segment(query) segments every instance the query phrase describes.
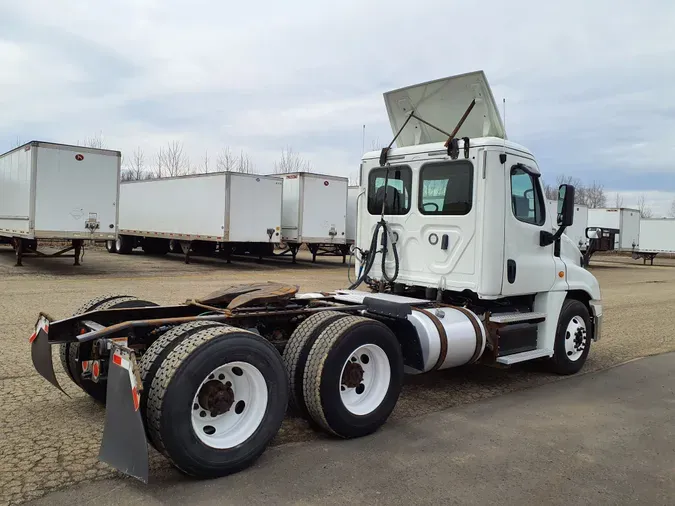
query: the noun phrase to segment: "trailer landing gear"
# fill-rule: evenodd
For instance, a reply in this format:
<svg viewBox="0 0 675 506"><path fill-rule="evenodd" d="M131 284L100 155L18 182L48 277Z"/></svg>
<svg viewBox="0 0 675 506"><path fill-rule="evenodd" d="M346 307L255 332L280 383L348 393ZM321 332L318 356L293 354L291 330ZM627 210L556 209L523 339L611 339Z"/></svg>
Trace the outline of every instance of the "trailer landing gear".
<svg viewBox="0 0 675 506"><path fill-rule="evenodd" d="M81 266L80 262L82 255L83 243L83 239L73 239L70 246L51 254L47 254L37 250L37 240L33 239L13 238L13 245L16 255L16 266L21 268L23 257L28 255L43 258L59 257L74 258L74 266ZM74 254L66 255L69 251L73 251Z"/></svg>

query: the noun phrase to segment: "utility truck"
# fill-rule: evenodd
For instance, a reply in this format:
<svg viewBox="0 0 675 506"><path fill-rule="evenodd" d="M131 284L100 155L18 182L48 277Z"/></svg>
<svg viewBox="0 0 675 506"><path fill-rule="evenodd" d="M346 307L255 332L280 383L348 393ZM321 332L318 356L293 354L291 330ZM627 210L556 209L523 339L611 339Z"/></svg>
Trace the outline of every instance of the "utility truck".
<svg viewBox="0 0 675 506"><path fill-rule="evenodd" d="M384 94L395 140L381 151L362 156L356 242L357 280L344 290L299 293L297 286L278 283L225 287L209 295L166 307L125 295L106 295L86 303L73 316L55 320L42 313L30 338L34 367L59 389L52 362L51 345L59 346L62 365L69 377L94 399L108 403L100 459L128 474L147 482L147 440L185 474L198 477L224 476L251 465L278 432L288 405L312 421L313 426L339 438L365 437L387 421L400 395L405 374L421 374L474 363L503 367L531 360L543 360L558 374L574 374L584 366L592 343L600 338L603 314L599 282L581 266L579 248L562 232L573 223L574 187L560 185L557 214L546 207L538 164L529 149L509 141L485 76L481 71L410 87Z"/></svg>
<svg viewBox="0 0 675 506"><path fill-rule="evenodd" d="M0 240L11 243L16 253L16 265L21 266L25 255L73 257L75 265L79 265L83 243L87 240L102 241L115 238L117 231L117 218L121 153L116 151L38 141L33 141L16 148L0 156ZM70 245L52 254L44 253L37 248L41 241L69 241Z"/></svg>

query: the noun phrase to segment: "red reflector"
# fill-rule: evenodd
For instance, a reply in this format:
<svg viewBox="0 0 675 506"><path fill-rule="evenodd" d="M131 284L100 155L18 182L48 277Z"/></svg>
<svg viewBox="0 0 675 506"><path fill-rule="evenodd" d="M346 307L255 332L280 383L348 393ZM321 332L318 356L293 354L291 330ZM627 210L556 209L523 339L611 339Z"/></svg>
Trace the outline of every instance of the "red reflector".
<svg viewBox="0 0 675 506"><path fill-rule="evenodd" d="M132 394L135 412L139 409L140 402L140 398L137 387L133 387L132 392Z"/></svg>
<svg viewBox="0 0 675 506"><path fill-rule="evenodd" d="M37 332L35 332L30 336L29 341L29 343L33 343L37 337Z"/></svg>
<svg viewBox="0 0 675 506"><path fill-rule="evenodd" d="M94 378L98 378L100 372L99 367L99 363L98 361L94 361L92 368L92 373Z"/></svg>
<svg viewBox="0 0 675 506"><path fill-rule="evenodd" d="M121 367L122 365L122 359L120 355L116 354L114 355L113 356L113 363Z"/></svg>

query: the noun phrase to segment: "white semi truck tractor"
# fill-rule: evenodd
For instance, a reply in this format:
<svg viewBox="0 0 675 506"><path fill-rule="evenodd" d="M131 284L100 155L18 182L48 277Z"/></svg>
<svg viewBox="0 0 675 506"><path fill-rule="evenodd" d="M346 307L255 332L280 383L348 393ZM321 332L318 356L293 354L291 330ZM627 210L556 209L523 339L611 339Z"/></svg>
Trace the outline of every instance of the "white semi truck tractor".
<svg viewBox="0 0 675 506"><path fill-rule="evenodd" d="M531 151L508 140L484 72L476 72L389 92L384 97L395 138L389 148L364 155L361 165L361 187L357 202L356 274L348 289L300 294L297 286L273 283L234 286L176 305L162 306L127 295L106 295L88 302L73 316L56 321L41 313L30 341L34 366L42 376L60 389L52 364L51 345L58 345L66 374L89 395L107 405L100 459L127 474L148 481L148 442L186 474L197 477L223 476L248 467L261 455L280 427L288 407L313 421L314 426L338 438L366 437L386 422L400 396L405 374L419 374L474 363L504 367L531 360L543 360L558 374L574 374L583 367L592 343L601 336L602 310L599 282L581 264L580 250L563 232L573 221L574 187L560 186L557 214L547 212L539 168Z"/></svg>

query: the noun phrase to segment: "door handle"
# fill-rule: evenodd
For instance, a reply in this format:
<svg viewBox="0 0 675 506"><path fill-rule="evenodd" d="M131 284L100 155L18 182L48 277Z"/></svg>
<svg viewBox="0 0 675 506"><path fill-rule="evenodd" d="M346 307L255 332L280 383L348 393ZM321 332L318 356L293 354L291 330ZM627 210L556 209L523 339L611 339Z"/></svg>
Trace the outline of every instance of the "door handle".
<svg viewBox="0 0 675 506"><path fill-rule="evenodd" d="M508 282L512 284L515 282L516 276L516 264L515 260L510 259L508 260L507 261L507 278Z"/></svg>
<svg viewBox="0 0 675 506"><path fill-rule="evenodd" d="M443 250L447 250L449 245L449 238L448 234L444 234L442 237L441 245L441 249Z"/></svg>

